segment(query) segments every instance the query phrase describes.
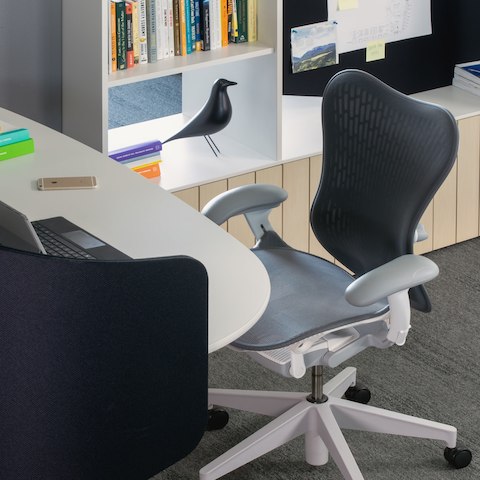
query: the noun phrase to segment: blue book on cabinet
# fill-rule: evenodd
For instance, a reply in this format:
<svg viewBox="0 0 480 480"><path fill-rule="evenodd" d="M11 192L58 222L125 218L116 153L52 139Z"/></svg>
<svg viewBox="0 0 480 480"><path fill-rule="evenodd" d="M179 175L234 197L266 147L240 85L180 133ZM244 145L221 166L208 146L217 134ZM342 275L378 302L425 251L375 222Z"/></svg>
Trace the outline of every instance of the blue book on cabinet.
<svg viewBox="0 0 480 480"><path fill-rule="evenodd" d="M3 146L30 139L30 135L28 129L24 128L19 128L21 129L16 129L0 133L0 146Z"/></svg>

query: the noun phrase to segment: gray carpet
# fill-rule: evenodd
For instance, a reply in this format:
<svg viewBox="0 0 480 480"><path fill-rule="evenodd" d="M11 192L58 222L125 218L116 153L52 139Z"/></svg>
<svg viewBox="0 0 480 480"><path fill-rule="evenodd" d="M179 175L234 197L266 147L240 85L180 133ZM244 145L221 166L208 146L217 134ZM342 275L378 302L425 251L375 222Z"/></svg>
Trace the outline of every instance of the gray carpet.
<svg viewBox="0 0 480 480"><path fill-rule="evenodd" d="M179 113L182 111L181 88L181 74L178 74L147 81L139 82L109 89L109 128L115 128L131 124Z"/></svg>
<svg viewBox="0 0 480 480"><path fill-rule="evenodd" d="M480 478L480 401L478 372L480 365L480 238L428 254L440 266L440 276L427 286L434 306L431 314L413 313L412 326L405 346L381 350L368 349L345 364L357 367L359 380L372 391L372 405L457 426L459 433L459 443L472 450L474 457L471 466L460 470L452 469L443 458L443 445L439 442L359 432L345 432L346 438L366 480L471 480ZM342 476L333 462L321 467L312 467L303 461L303 438L298 438L288 444L223 477L227 480L341 480ZM305 391L309 389L309 376L299 380L285 379L259 366L244 355L225 348L210 356L210 383L211 387ZM155 480L181 480L196 479L200 468L268 422L267 417L231 410L229 423L224 430L206 433L196 450L187 457L155 477ZM328 377L338 372L340 368L328 372Z"/></svg>

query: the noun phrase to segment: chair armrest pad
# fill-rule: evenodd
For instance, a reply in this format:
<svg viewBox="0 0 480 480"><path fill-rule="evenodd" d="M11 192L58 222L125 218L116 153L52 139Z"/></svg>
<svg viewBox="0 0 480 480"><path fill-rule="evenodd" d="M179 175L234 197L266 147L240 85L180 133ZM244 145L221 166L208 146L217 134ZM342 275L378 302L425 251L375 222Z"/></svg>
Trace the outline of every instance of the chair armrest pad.
<svg viewBox="0 0 480 480"><path fill-rule="evenodd" d="M422 284L431 280L437 276L439 272L438 266L432 261L425 257L411 254L407 254L397 258L366 273L357 279L348 286L345 293L345 297L350 304L357 306L365 306L370 305L393 294L413 287Z"/></svg>
<svg viewBox="0 0 480 480"><path fill-rule="evenodd" d="M201 213L217 224L220 225L230 218L237 215L274 208L283 202L288 196L287 192L283 189L274 185L262 184L252 184L238 187L227 191L215 197L206 204Z"/></svg>

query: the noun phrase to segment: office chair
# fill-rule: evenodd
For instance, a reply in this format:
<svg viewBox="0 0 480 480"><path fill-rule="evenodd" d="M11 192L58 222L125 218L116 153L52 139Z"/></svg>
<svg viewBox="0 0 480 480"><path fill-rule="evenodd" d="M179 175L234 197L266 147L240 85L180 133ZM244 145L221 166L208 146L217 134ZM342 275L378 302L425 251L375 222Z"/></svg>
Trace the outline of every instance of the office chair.
<svg viewBox="0 0 480 480"><path fill-rule="evenodd" d="M430 303L422 284L436 277L439 269L431 260L412 254L415 239L423 235L417 228L421 215L452 167L457 152L458 134L454 117L443 108L412 99L394 90L369 74L354 69L336 74L325 87L322 110L324 136L323 169L318 190L311 209L311 226L320 243L353 274L323 259L291 248L274 231L268 220L268 212L288 198L284 189L270 185L249 185L223 193L205 206L203 213L219 225L233 215L244 214L257 240L254 252L264 264L270 276L272 291L270 302L263 316L248 332L231 344L232 348L244 351L264 366L282 375L301 378L310 367L312 374L312 393L271 392L215 389L209 390L209 404L235 408L276 417L273 421L200 470L200 480L214 480L300 435L305 435L306 462L322 466L332 457L345 479L360 480L363 476L341 432L341 428L442 440L446 445L445 458L457 468L469 465L471 452L456 447L456 431L454 427L369 406L370 392L356 385L356 369L348 368L323 385L323 366L336 367L368 347L384 348L404 344L410 325L410 304L419 310L430 311Z"/></svg>
<svg viewBox="0 0 480 480"><path fill-rule="evenodd" d="M207 423L207 278L203 265L187 256L125 261L74 260L0 248L0 475L3 480L141 480L149 478L188 454L198 444Z"/></svg>

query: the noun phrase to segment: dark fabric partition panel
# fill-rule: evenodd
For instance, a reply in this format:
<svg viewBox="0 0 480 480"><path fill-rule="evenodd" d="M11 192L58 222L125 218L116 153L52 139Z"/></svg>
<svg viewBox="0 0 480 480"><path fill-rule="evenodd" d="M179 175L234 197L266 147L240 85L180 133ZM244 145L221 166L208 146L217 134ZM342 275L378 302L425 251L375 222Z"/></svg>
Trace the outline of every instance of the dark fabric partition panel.
<svg viewBox="0 0 480 480"><path fill-rule="evenodd" d="M454 63L480 59L480 41L478 41L478 20L480 16L480 2L476 0L432 0L432 35L386 44L386 60L365 63L365 49L340 55L338 65L296 74L291 74L290 31L292 27L326 20L328 16L327 7L327 0L284 0L284 65L283 69L284 95L322 95L324 87L333 74L346 68L357 68L368 71L393 87L408 94L452 84Z"/></svg>

